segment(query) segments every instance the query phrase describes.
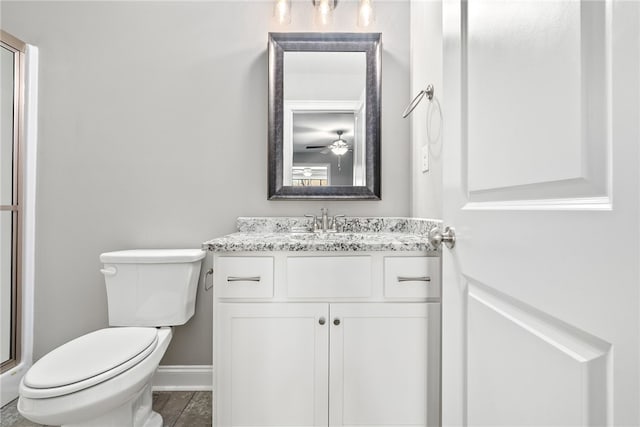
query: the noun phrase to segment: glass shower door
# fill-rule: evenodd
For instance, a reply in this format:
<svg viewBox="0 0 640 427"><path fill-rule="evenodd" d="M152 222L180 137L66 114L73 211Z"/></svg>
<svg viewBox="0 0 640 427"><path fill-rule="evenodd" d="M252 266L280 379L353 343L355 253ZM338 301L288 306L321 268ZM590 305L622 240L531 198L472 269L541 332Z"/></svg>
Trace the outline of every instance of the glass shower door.
<svg viewBox="0 0 640 427"><path fill-rule="evenodd" d="M25 44L2 31L0 45L0 371L4 371L16 365L20 358L19 332L20 318L19 314L20 290L20 236L22 204L20 194L20 167L21 153L20 147L22 116L22 92L23 82L22 67Z"/></svg>

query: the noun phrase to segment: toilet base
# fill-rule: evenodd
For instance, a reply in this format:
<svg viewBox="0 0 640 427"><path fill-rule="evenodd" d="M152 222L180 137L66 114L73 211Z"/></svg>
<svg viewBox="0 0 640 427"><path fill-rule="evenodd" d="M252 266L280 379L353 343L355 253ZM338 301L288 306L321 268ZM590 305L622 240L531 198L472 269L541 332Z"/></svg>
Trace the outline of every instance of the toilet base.
<svg viewBox="0 0 640 427"><path fill-rule="evenodd" d="M163 421L161 415L152 410L152 395L151 384L147 383L144 388L131 399L126 402L122 405L106 413L104 413L98 418L85 421L80 423L64 424L60 427L162 427Z"/></svg>
<svg viewBox="0 0 640 427"><path fill-rule="evenodd" d="M162 427L163 425L163 419L161 415L156 412L152 411L149 418L148 419L144 425L144 427Z"/></svg>

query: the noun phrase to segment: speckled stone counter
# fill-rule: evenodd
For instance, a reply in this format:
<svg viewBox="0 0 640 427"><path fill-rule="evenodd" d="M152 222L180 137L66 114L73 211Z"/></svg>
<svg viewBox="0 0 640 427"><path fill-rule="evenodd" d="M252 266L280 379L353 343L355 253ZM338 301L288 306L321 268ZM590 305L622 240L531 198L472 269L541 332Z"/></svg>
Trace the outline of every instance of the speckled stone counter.
<svg viewBox="0 0 640 427"><path fill-rule="evenodd" d="M311 218L299 217L240 217L237 221L238 232L203 243L203 249L218 252L309 251L425 251L436 257L441 252L431 245L427 238L428 231L433 227L442 225L440 220L388 217L345 217L336 219L338 233L311 233Z"/></svg>

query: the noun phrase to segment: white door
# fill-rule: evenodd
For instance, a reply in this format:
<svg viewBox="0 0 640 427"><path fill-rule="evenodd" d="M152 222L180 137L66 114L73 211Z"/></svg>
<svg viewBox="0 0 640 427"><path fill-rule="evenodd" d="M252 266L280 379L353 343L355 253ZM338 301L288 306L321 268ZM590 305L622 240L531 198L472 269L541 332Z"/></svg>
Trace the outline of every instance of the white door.
<svg viewBox="0 0 640 427"><path fill-rule="evenodd" d="M633 1L543 1L445 0L443 5L444 51L444 224L455 227L458 241L453 249L443 249L443 425L500 426L640 426L639 282L639 195L640 3Z"/></svg>
<svg viewBox="0 0 640 427"><path fill-rule="evenodd" d="M217 314L218 330L220 334L217 359L216 409L217 425L221 427L242 426L269 426L274 427L291 426L326 427L328 423L328 344L329 340L328 303L221 303Z"/></svg>
<svg viewBox="0 0 640 427"><path fill-rule="evenodd" d="M429 390L429 373L433 383L438 384L438 372L429 372L428 357L430 345L424 337L428 336L431 319L437 320L439 316L439 304L417 303L342 303L330 305L330 326L329 427L364 426L394 427L401 426L426 427L428 418L427 405Z"/></svg>

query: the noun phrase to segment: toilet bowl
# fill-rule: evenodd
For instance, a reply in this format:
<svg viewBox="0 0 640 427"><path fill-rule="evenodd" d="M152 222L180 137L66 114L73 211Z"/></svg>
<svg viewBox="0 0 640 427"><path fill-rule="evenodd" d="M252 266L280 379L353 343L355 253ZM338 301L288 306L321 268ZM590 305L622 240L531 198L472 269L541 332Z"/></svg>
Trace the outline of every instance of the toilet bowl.
<svg viewBox="0 0 640 427"><path fill-rule="evenodd" d="M49 379L47 375L28 377L41 362L45 362L52 369L59 362L61 371L68 367L69 360L57 359L54 351L36 362L21 384L18 410L25 417L35 422L48 425L77 426L116 426L120 427L138 425L149 427L162 425L162 419L151 411L151 379L172 338L172 328L166 327L160 329L148 328L156 336L150 346L130 360L115 366L108 363L102 366L103 372L74 383L57 386L48 386ZM121 365L131 362L124 370ZM103 375L104 380L96 379L98 375ZM62 350L72 342L56 349ZM81 350L81 346L77 344L75 350ZM137 419L137 424L128 422ZM126 327L113 329L135 329ZM90 348L86 348L89 353L94 352ZM77 354L80 358L87 355ZM74 341L82 340L86 335ZM107 331L103 329L95 333ZM95 369L101 369L96 364ZM38 375L44 374L43 370Z"/></svg>
<svg viewBox="0 0 640 427"><path fill-rule="evenodd" d="M184 323L193 315L196 291L203 252L190 250L170 251L126 251L104 254L100 258L105 264L103 271L106 277L111 327L92 332L60 346L37 361L23 377L19 390L18 410L26 418L40 424L70 427L161 427L163 422L160 415L152 411L152 378L172 338L172 325Z"/></svg>

